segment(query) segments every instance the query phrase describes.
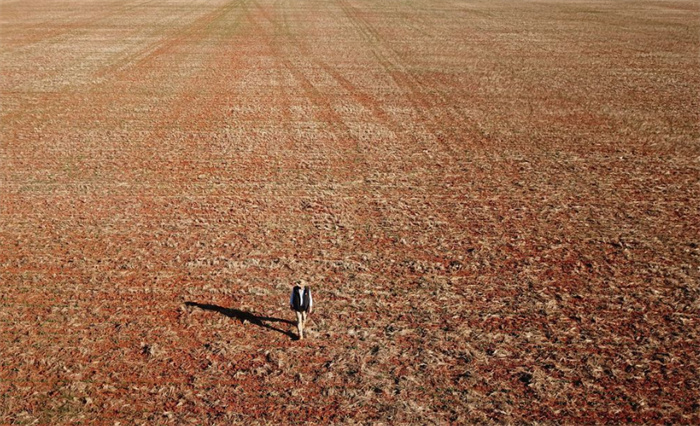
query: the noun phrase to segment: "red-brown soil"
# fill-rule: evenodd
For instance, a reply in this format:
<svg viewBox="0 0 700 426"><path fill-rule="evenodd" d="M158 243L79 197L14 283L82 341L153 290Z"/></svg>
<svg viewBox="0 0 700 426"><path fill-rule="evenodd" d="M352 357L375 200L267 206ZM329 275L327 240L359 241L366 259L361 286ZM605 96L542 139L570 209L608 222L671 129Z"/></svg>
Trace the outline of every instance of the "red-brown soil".
<svg viewBox="0 0 700 426"><path fill-rule="evenodd" d="M697 1L235 0L61 0L0 0L0 423L201 424L375 423L454 424L477 422L607 423L699 423L700 139L700 6ZM297 341L286 301L296 279L306 279L314 288L317 307L310 324L310 339Z"/></svg>

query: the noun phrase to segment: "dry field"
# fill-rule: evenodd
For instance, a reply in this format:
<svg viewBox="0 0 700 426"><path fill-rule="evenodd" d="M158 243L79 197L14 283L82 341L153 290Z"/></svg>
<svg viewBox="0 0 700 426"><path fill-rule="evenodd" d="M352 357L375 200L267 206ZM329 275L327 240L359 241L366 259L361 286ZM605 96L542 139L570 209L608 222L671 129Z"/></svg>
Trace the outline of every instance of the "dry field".
<svg viewBox="0 0 700 426"><path fill-rule="evenodd" d="M207 424L382 423L387 424L540 423L699 423L700 251L700 4L696 1L309 0L0 0L0 424ZM287 303L291 284L303 277L314 287L317 309L310 324L311 338L298 342Z"/></svg>

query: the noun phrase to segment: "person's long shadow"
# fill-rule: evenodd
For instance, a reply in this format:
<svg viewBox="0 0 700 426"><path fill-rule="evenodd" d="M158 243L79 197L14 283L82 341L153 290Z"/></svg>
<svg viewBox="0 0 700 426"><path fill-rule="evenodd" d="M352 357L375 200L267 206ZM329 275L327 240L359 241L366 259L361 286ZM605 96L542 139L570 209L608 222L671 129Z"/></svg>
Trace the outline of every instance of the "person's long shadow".
<svg viewBox="0 0 700 426"><path fill-rule="evenodd" d="M292 325L296 325L293 321L272 317L258 316L248 312L237 309L226 308L216 305L199 303L188 301L184 305L197 307L201 309L217 312L231 318L239 319L242 323L246 321L257 326L276 331L286 335L295 340L296 335L289 331L286 331L271 325L268 322L286 323Z"/></svg>

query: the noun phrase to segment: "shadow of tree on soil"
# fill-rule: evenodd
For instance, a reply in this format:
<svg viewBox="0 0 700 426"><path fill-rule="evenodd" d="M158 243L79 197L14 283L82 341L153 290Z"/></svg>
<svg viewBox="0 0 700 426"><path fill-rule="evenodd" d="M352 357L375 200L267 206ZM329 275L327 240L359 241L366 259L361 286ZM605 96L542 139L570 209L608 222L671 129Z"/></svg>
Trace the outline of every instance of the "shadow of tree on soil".
<svg viewBox="0 0 700 426"><path fill-rule="evenodd" d="M286 331L269 324L267 323L284 323L295 326L295 322L285 319L276 318L272 317L258 316L249 312L231 308L225 308L217 305L200 303L188 301L184 303L186 306L195 307L205 310L217 312L231 318L239 319L243 323L246 321L257 326L273 330L286 335L293 339L298 337L290 331Z"/></svg>

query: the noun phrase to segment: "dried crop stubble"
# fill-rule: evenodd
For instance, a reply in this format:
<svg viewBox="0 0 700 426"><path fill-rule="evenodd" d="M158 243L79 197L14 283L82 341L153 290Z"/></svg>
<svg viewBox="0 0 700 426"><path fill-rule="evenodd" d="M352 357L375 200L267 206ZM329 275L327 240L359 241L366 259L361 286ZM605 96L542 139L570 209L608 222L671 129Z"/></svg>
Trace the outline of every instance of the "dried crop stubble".
<svg viewBox="0 0 700 426"><path fill-rule="evenodd" d="M697 423L699 215L697 5L692 2L615 2L279 1L147 2L74 0L60 3L0 1L1 124L0 213L1 347L0 410L2 422L149 421L287 422L307 418L318 422L613 421ZM319 301L308 343L293 342L284 306L290 283L299 277L312 281Z"/></svg>

